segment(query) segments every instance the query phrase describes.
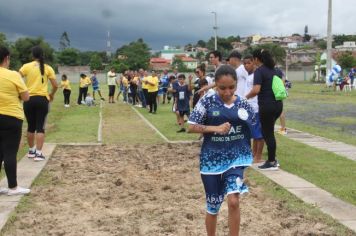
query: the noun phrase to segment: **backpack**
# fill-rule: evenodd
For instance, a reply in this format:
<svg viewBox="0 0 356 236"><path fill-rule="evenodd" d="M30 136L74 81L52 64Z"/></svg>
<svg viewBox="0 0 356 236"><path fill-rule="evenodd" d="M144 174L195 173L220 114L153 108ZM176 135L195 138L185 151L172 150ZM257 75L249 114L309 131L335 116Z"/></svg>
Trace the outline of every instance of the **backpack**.
<svg viewBox="0 0 356 236"><path fill-rule="evenodd" d="M283 100L286 98L287 98L287 94L286 89L282 80L279 76L275 75L274 75L272 79L272 88L276 101Z"/></svg>

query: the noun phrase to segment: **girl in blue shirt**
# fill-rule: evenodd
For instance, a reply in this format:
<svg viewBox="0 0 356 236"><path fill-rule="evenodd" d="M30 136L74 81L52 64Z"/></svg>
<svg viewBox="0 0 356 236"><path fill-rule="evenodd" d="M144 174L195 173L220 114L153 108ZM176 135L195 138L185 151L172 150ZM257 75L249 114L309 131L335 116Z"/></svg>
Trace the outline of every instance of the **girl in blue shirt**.
<svg viewBox="0 0 356 236"><path fill-rule="evenodd" d="M189 123L188 132L197 133L202 133L204 136L200 157L200 172L206 195L207 211L205 223L206 222L207 235L215 235L216 231L217 215L225 195L227 195L229 224L230 235L238 235L240 224L239 194L249 191L243 181L243 174L246 167L251 165L253 160L250 142L252 129L256 124L255 114L251 106L243 99L234 95L237 83L236 71L231 66L225 65L221 65L215 74L216 92L210 92L200 99L193 111L189 119Z"/></svg>

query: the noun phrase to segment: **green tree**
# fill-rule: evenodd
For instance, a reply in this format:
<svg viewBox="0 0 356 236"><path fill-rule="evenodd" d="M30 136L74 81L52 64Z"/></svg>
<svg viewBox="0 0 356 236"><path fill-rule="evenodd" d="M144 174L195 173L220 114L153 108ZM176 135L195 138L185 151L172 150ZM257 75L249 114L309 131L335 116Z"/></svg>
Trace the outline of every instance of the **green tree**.
<svg viewBox="0 0 356 236"><path fill-rule="evenodd" d="M90 60L90 64L89 62L90 68L92 70L101 70L102 68L102 63L103 65L102 58L97 54L93 54Z"/></svg>
<svg viewBox="0 0 356 236"><path fill-rule="evenodd" d="M18 58L21 64L24 64L29 62L33 60L32 55L32 48L35 46L39 46L43 49L45 62L53 66L54 62L54 50L47 42L46 43L42 37L35 38L31 38L25 37L27 38L21 38L17 40L14 44L14 48L15 48L18 54Z"/></svg>
<svg viewBox="0 0 356 236"><path fill-rule="evenodd" d="M176 58L176 56L173 60L172 64L172 68L175 69L176 69L180 72L186 72L190 70L184 65L183 61L179 58Z"/></svg>
<svg viewBox="0 0 356 236"><path fill-rule="evenodd" d="M62 65L73 66L80 65L80 54L79 50L72 48L67 48L60 52L59 53L57 59L58 59L58 63Z"/></svg>
<svg viewBox="0 0 356 236"><path fill-rule="evenodd" d="M207 45L207 43L203 40L198 40L198 42L196 44L197 47L201 47L205 48Z"/></svg>
<svg viewBox="0 0 356 236"><path fill-rule="evenodd" d="M148 68L150 56L150 49L146 43L141 38L136 41L132 42L127 45L122 46L121 48L117 49L116 54L116 58L126 58L123 60L118 60L127 67L133 70L137 70L141 68L146 69ZM117 62L114 63L117 64Z"/></svg>
<svg viewBox="0 0 356 236"><path fill-rule="evenodd" d="M70 47L70 42L69 37L66 31L64 31L61 36L60 39L59 46L59 50L61 51L65 49Z"/></svg>
<svg viewBox="0 0 356 236"><path fill-rule="evenodd" d="M340 45L343 45L344 42L349 41L356 41L356 35L347 35L341 34L343 35L334 35L333 38L333 47Z"/></svg>
<svg viewBox="0 0 356 236"><path fill-rule="evenodd" d="M354 66L356 66L356 58L354 58L351 52L343 52L338 58L339 65L344 69L348 70Z"/></svg>

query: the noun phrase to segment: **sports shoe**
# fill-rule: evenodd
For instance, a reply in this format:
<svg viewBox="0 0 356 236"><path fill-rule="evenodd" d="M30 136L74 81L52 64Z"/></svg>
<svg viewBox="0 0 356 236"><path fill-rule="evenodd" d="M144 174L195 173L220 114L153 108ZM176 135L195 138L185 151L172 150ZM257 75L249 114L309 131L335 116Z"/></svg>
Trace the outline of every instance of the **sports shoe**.
<svg viewBox="0 0 356 236"><path fill-rule="evenodd" d="M186 129L185 128L181 128L181 129L177 131L177 133L186 132Z"/></svg>
<svg viewBox="0 0 356 236"><path fill-rule="evenodd" d="M105 101L105 99L103 98L100 99L103 101Z"/></svg>
<svg viewBox="0 0 356 236"><path fill-rule="evenodd" d="M260 169L263 170L278 170L277 161L274 162L274 163L267 161L262 165L257 167Z"/></svg>
<svg viewBox="0 0 356 236"><path fill-rule="evenodd" d="M0 194L7 194L9 189L4 187L0 187Z"/></svg>
<svg viewBox="0 0 356 236"><path fill-rule="evenodd" d="M276 166L279 167L280 167L280 165L277 159L274 161L276 162Z"/></svg>
<svg viewBox="0 0 356 236"><path fill-rule="evenodd" d="M42 161L46 159L44 155L41 153L42 154L38 154L36 153L35 157L32 159L35 161Z"/></svg>
<svg viewBox="0 0 356 236"><path fill-rule="evenodd" d="M30 189L25 188L18 186L17 185L16 189L9 189L7 193L8 196L17 195L22 195L30 193Z"/></svg>
<svg viewBox="0 0 356 236"><path fill-rule="evenodd" d="M287 129L285 128L283 129L281 129L276 132L280 134L283 135L287 135Z"/></svg>
<svg viewBox="0 0 356 236"><path fill-rule="evenodd" d="M35 157L36 155L36 151L29 150L27 154L27 157L31 159Z"/></svg>

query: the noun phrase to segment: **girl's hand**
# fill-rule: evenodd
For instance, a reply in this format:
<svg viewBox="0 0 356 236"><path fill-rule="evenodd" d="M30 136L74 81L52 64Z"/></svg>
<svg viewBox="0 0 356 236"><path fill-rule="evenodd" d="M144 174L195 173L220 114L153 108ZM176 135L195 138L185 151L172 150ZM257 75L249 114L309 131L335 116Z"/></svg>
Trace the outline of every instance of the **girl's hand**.
<svg viewBox="0 0 356 236"><path fill-rule="evenodd" d="M217 129L216 133L220 134L221 135L227 134L230 131L231 125L229 122L226 122L222 124L218 126L217 125Z"/></svg>

